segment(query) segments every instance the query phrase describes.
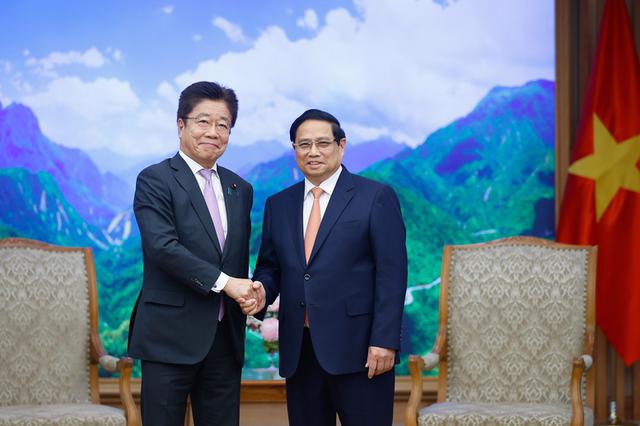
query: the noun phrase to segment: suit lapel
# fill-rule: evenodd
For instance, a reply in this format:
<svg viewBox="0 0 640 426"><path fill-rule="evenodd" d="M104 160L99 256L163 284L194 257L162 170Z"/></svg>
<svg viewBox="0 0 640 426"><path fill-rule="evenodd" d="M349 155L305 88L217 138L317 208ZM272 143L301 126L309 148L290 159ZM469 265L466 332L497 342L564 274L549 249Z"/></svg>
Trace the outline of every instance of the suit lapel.
<svg viewBox="0 0 640 426"><path fill-rule="evenodd" d="M292 224L291 233L292 240L294 243L294 249L296 254L303 269L306 267L306 261L304 251L304 241L303 218L304 188L304 180L298 184L294 191L291 192L291 199L290 204L294 211L296 220L289 222Z"/></svg>
<svg viewBox="0 0 640 426"><path fill-rule="evenodd" d="M352 176L343 165L343 169L329 201L327 208L322 218L316 239L309 260L309 265L313 261L315 256L323 244L335 223L351 200L354 194L353 190L354 186Z"/></svg>
<svg viewBox="0 0 640 426"><path fill-rule="evenodd" d="M237 182L232 181L234 178L230 171L218 165L217 169L219 174L225 202L227 221L227 234L225 238L225 243L222 256L223 260L229 252L229 248L233 243L233 238L235 237L235 233L240 229L238 224L235 222L240 219L238 214L240 191Z"/></svg>
<svg viewBox="0 0 640 426"><path fill-rule="evenodd" d="M199 219L202 223L206 231L218 252L222 255L222 251L216 235L214 226L208 209L202 193L199 187L195 177L184 160L177 154L170 160L170 164L174 171L174 176L183 189L187 192L192 205Z"/></svg>

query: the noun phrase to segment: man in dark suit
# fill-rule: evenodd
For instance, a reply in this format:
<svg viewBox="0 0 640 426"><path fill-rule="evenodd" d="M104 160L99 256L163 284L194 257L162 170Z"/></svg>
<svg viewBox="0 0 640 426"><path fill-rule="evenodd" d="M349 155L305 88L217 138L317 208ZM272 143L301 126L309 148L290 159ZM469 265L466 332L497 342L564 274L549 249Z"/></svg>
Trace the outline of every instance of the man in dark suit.
<svg viewBox="0 0 640 426"><path fill-rule="evenodd" d="M246 317L236 301L240 301L250 310L251 301L257 303L257 285L248 280L250 217L253 195L252 187L235 173L218 165L217 161L226 149L231 129L236 122L238 103L234 90L209 82L200 82L187 87L180 95L177 117L180 150L175 156L145 169L138 175L134 204L134 209L142 240L144 267L143 285L130 321L129 355L142 360L142 418L145 425L156 426L166 425L175 426L184 424L187 395L191 396L195 425L238 425L240 380L243 361Z"/></svg>
<svg viewBox="0 0 640 426"><path fill-rule="evenodd" d="M287 402L290 426L335 425L336 412L343 426L366 425L392 425L394 386L394 366L400 345L400 331L407 280L407 261L404 225L397 196L389 186L350 173L341 164L346 144L345 134L335 116L321 110L308 110L293 122L290 132L297 163L305 177L303 181L270 197L265 206L262 241L254 278L263 283L268 305L280 294L279 324L280 374L286 378Z"/></svg>

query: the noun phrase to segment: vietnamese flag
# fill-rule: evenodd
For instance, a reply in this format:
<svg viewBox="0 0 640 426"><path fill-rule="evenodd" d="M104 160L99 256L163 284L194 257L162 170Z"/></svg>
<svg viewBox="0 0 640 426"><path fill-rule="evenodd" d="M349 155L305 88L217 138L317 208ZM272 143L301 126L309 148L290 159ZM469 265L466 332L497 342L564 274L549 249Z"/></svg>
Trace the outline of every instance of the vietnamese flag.
<svg viewBox="0 0 640 426"><path fill-rule="evenodd" d="M564 243L598 245L597 285L596 289L596 321L627 366L640 358L640 67L633 40L625 0L607 0L601 24L597 49L590 77L588 92L581 113L558 225L557 240Z"/></svg>

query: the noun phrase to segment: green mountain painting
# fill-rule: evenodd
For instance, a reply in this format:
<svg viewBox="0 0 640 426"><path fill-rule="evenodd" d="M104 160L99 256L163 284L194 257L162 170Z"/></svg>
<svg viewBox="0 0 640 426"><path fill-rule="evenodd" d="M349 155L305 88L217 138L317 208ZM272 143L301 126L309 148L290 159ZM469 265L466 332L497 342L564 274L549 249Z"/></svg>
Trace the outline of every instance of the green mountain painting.
<svg viewBox="0 0 640 426"><path fill-rule="evenodd" d="M376 157L359 174L390 184L399 195L406 225L409 260L409 286L405 301L402 359L398 374L407 374L407 353L425 353L433 345L437 329L440 259L444 244L465 244L516 235L531 235L549 238L554 237L554 82L539 79L518 87L494 87L469 114L432 133L417 148L394 149ZM141 285L142 265L139 234L131 210L132 197L131 184L123 177L102 173L86 153L56 144L43 135L34 114L25 106L13 104L0 110L0 237L19 236L62 245L93 247L98 275L101 336L108 352L118 355L125 354L130 313ZM254 185L255 202L252 214L253 230L251 246L252 266L257 255L264 202L268 196L302 179L291 154L287 153L278 158L257 164L242 174ZM254 325L248 332L245 378L262 378L278 357L270 344L268 354L258 329Z"/></svg>

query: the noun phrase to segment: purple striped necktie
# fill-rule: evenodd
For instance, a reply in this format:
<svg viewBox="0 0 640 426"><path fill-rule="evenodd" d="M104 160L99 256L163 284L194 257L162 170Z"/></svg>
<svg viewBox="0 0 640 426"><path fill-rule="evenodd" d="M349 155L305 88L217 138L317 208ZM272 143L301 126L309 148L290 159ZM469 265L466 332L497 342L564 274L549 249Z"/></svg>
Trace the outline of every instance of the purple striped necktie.
<svg viewBox="0 0 640 426"><path fill-rule="evenodd" d="M223 226L219 208L212 183L212 173L215 172L211 169L200 169L199 174L205 178L205 184L203 192L203 195L213 223L221 250L224 250L225 239ZM220 301L220 307L218 317L219 322L224 317L224 308L223 299L221 296Z"/></svg>

